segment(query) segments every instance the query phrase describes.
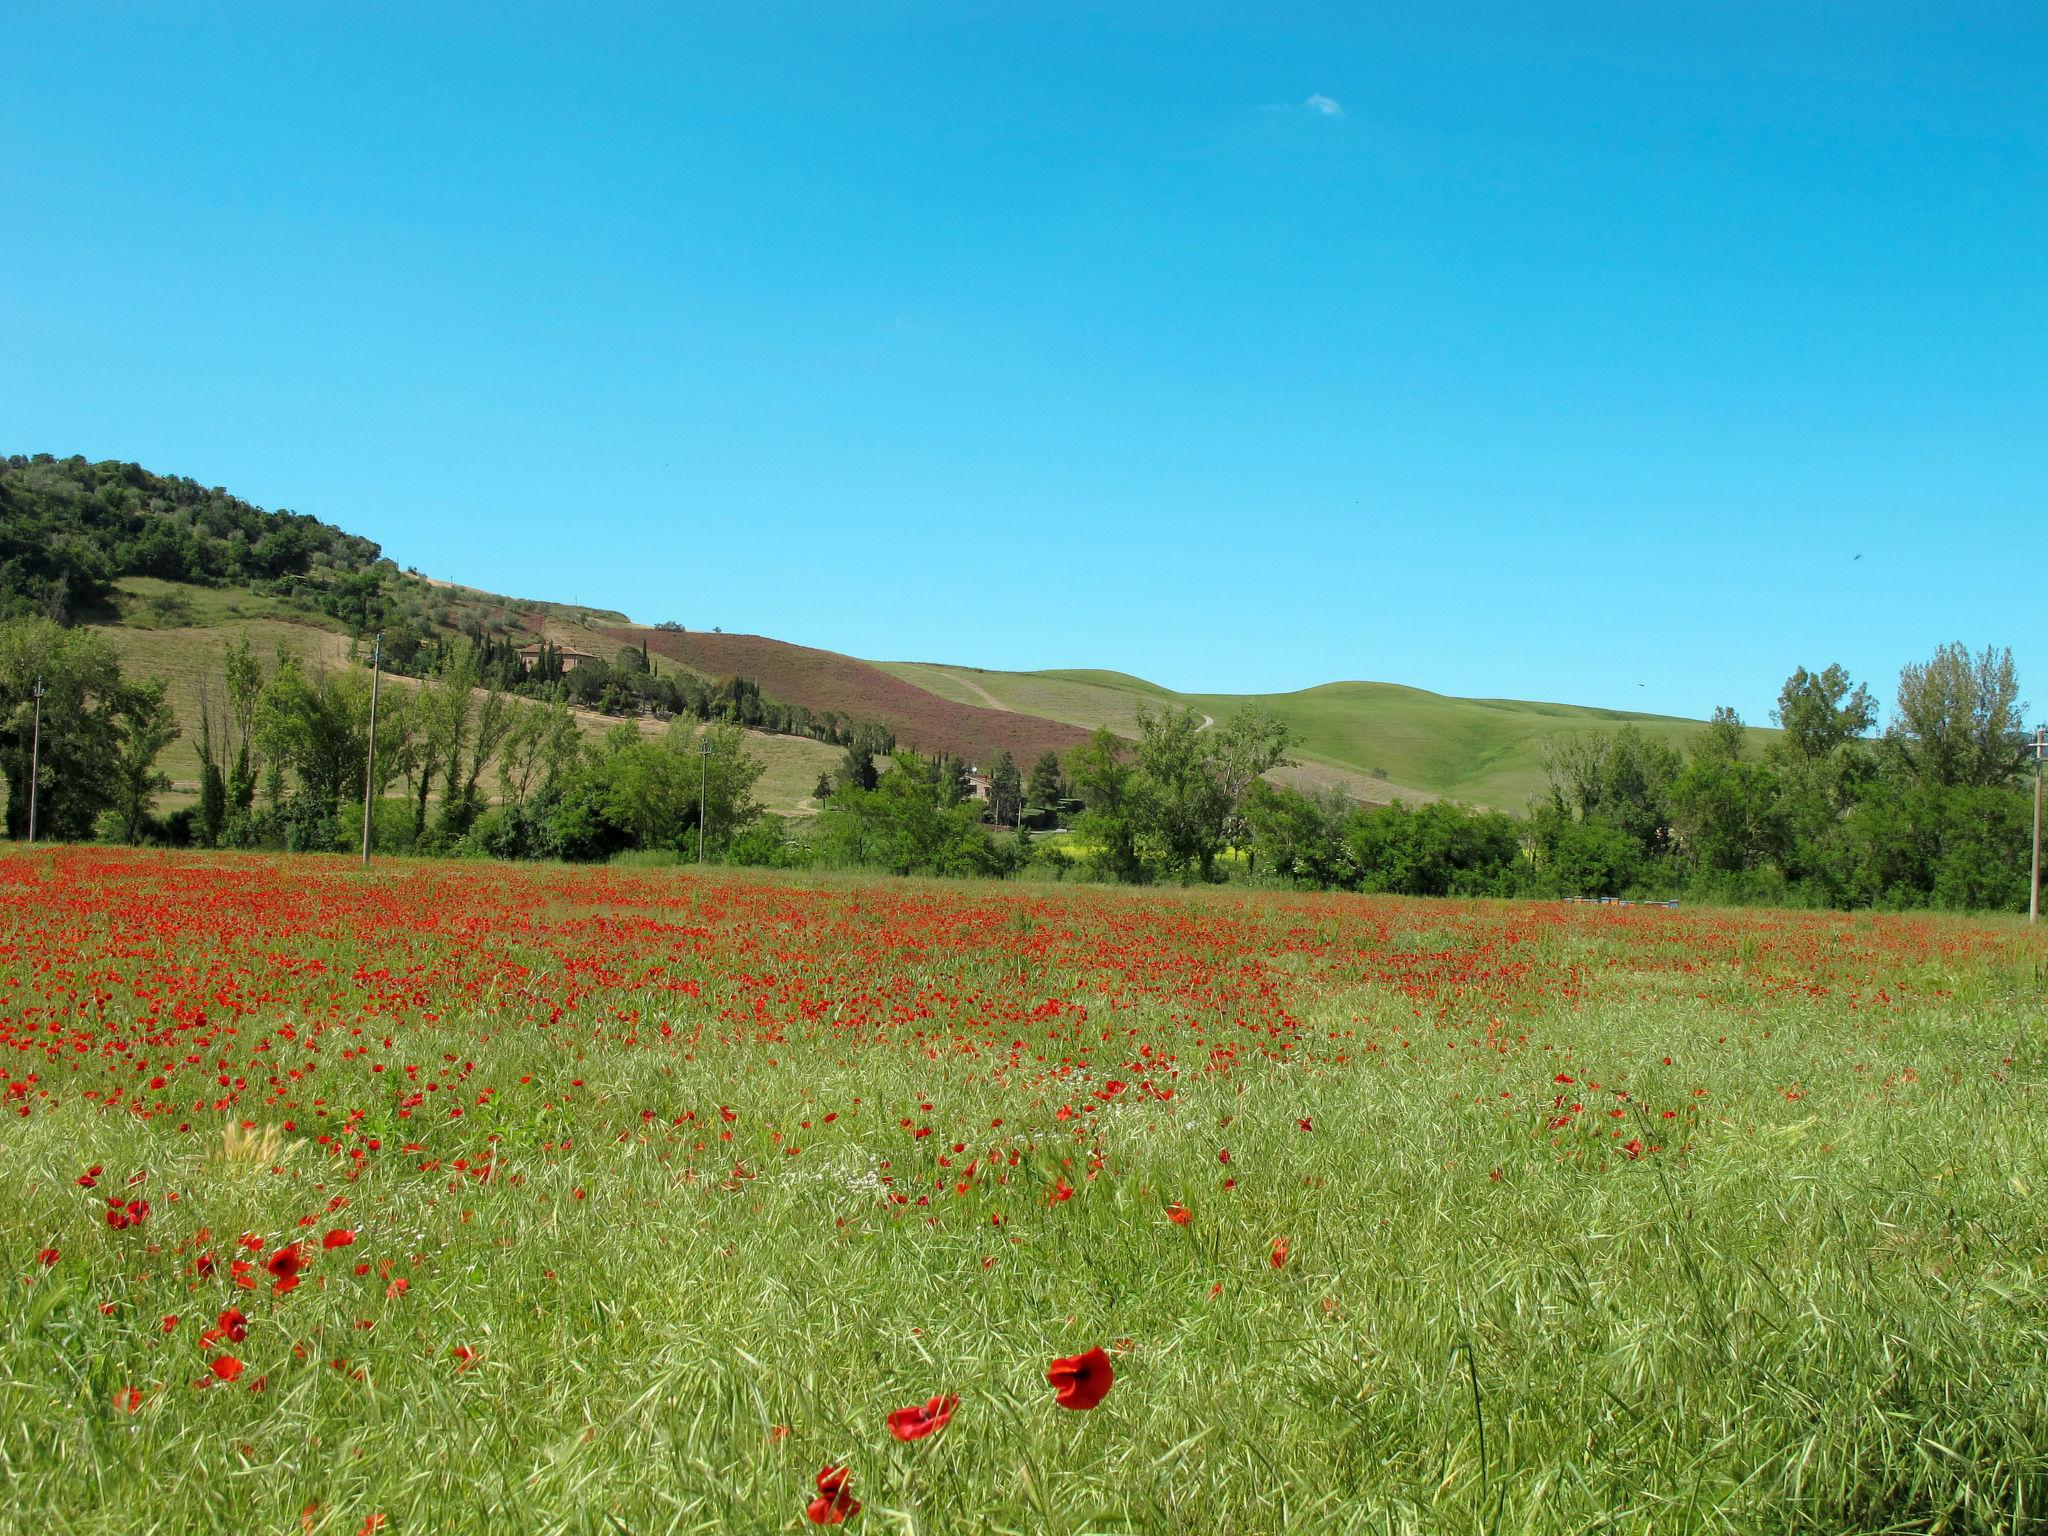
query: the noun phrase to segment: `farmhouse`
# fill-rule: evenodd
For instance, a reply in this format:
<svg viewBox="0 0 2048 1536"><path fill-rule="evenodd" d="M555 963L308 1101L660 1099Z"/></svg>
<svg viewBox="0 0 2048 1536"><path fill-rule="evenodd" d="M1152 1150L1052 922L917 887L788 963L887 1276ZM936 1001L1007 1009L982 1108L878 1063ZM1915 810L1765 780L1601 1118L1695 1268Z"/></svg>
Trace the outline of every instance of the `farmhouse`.
<svg viewBox="0 0 2048 1536"><path fill-rule="evenodd" d="M559 660L562 672L567 673L575 670L579 665L596 659L592 654L566 647L550 647L544 642L534 642L518 648L517 652L522 671L530 673L548 651L552 650L553 655Z"/></svg>

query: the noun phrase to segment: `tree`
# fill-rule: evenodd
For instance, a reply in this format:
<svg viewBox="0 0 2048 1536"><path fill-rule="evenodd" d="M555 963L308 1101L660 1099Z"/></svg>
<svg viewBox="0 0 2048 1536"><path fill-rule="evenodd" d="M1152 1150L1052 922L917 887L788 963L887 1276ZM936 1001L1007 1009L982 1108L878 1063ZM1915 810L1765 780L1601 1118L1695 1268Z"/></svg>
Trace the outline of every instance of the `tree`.
<svg viewBox="0 0 2048 1536"><path fill-rule="evenodd" d="M365 667L307 669L293 658L284 657L259 698L254 736L274 780L270 799L281 820L270 832L281 832L288 848L330 849L352 841L353 814L344 815L365 791L372 681ZM373 796L382 796L411 753L413 710L403 692L386 689L377 712L376 779L368 786ZM282 795L282 782L288 770L297 787L288 801Z"/></svg>
<svg viewBox="0 0 2048 1536"><path fill-rule="evenodd" d="M1004 749L990 778L991 790L990 802L995 822L999 825L1020 823L1022 803L1022 777L1017 764L1009 751Z"/></svg>
<svg viewBox="0 0 2048 1536"><path fill-rule="evenodd" d="M122 840L132 843L141 842L148 825L155 795L170 787L170 779L155 767L162 750L180 735L180 728L166 697L166 683L159 677L141 682L124 685L115 708L120 722L120 742L116 759L113 809L120 816Z"/></svg>
<svg viewBox="0 0 2048 1536"><path fill-rule="evenodd" d="M1240 808L1250 849L1270 875L1321 890L1354 885L1357 875L1346 840L1346 829L1357 807L1342 791L1333 787L1314 796L1256 779L1247 786Z"/></svg>
<svg viewBox="0 0 2048 1536"><path fill-rule="evenodd" d="M456 838L473 822L482 805L477 790L483 770L499 748L512 723L511 706L495 680L481 674L479 648L466 641L445 656L439 668L415 693L415 708L420 730L416 759L414 838L424 833L428 801L437 778L442 787L441 832Z"/></svg>
<svg viewBox="0 0 2048 1536"><path fill-rule="evenodd" d="M498 776L501 799L522 806L533 791L551 785L573 761L580 747L581 736L574 719L558 689L547 703L514 706L498 750Z"/></svg>
<svg viewBox="0 0 2048 1536"><path fill-rule="evenodd" d="M753 793L767 765L747 750L745 733L737 724L707 725L699 735L678 723L671 726L667 737L686 747L694 758L707 745L710 754L699 761L703 798L695 810L705 828L707 852L722 859L734 840L761 816L762 810Z"/></svg>
<svg viewBox="0 0 2048 1536"><path fill-rule="evenodd" d="M1134 761L1143 784L1144 827L1156 837L1167 870L1185 875L1191 872L1206 880L1213 877L1214 860L1224 841L1225 817L1233 807L1203 741L1204 718L1199 711L1166 705L1155 711L1141 704L1135 716L1140 735Z"/></svg>
<svg viewBox="0 0 2048 1536"><path fill-rule="evenodd" d="M1877 763L1865 740L1878 713L1870 692L1837 664L1816 673L1798 667L1782 687L1774 717L1782 732L1766 751L1766 760L1776 776L1778 861L1788 879L1817 883L1831 901L1847 899L1842 879L1848 854L1843 825Z"/></svg>
<svg viewBox="0 0 2048 1536"><path fill-rule="evenodd" d="M226 694L223 737L226 762L226 799L229 818L249 813L262 767L255 739L255 718L260 698L267 685L263 670L245 634L226 646L223 656L223 675Z"/></svg>
<svg viewBox="0 0 2048 1536"><path fill-rule="evenodd" d="M836 788L869 791L876 787L878 775L872 752L864 740L857 738L846 746L835 780Z"/></svg>
<svg viewBox="0 0 2048 1536"><path fill-rule="evenodd" d="M1833 663L1819 673L1810 673L1802 665L1783 685L1773 717L1783 733L1780 744L1784 754L1807 761L1822 760L1869 731L1876 717L1876 704L1864 685L1853 684L1847 671Z"/></svg>
<svg viewBox="0 0 2048 1536"><path fill-rule="evenodd" d="M1024 791L1025 814L1035 821L1040 817L1052 817L1056 821L1063 803L1067 796L1064 778L1058 754L1049 748L1038 759L1031 770Z"/></svg>
<svg viewBox="0 0 2048 1536"><path fill-rule="evenodd" d="M1225 806L1224 836L1233 848L1243 848L1251 839L1250 829L1242 810L1246 790L1268 772L1287 763L1286 753L1297 739L1294 732L1263 706L1245 705L1232 714L1220 727L1211 731L1210 759Z"/></svg>
<svg viewBox="0 0 2048 1536"><path fill-rule="evenodd" d="M897 751L889 768L868 791L845 783L836 790L823 818L822 848L829 858L883 868L897 874L971 875L988 873L994 864L990 841L980 823L980 806L973 801L945 800L938 763L910 751Z"/></svg>
<svg viewBox="0 0 2048 1536"><path fill-rule="evenodd" d="M1073 751L1067 770L1086 808L1075 829L1077 839L1089 849L1090 862L1112 878L1122 882L1143 881L1148 871L1138 844L1145 817L1143 788L1133 765L1124 759L1124 744L1105 727L1098 727L1085 745Z"/></svg>
<svg viewBox="0 0 2048 1536"><path fill-rule="evenodd" d="M2026 705L2018 698L2018 682L2009 648L1985 647L1974 659L1960 642L1941 646L1928 662L1903 668L1898 686L1895 717L1886 735L1919 779L1944 787L1996 787L2010 782L2021 774L2028 759L2021 739Z"/></svg>
<svg viewBox="0 0 2048 1536"><path fill-rule="evenodd" d="M123 682L113 649L103 636L88 630L65 630L49 619L33 618L0 624L0 769L8 783L6 824L9 837L27 835L30 763L35 732L34 690L40 677L43 691L37 795L38 836L59 840L81 840L91 837L97 817L115 801L122 736Z"/></svg>
<svg viewBox="0 0 2048 1536"><path fill-rule="evenodd" d="M1517 823L1497 812L1475 812L1447 801L1431 802L1412 810L1402 801L1356 812L1347 830L1348 850L1362 890L1421 896L1507 894L1513 889L1515 869L1522 854Z"/></svg>
<svg viewBox="0 0 2048 1536"><path fill-rule="evenodd" d="M1644 857L1659 857L1667 848L1670 830L1669 790L1683 762L1675 749L1643 734L1632 722L1611 733L1571 733L1546 740L1540 753L1551 785L1551 807L1573 821L1609 826L1631 840Z"/></svg>
<svg viewBox="0 0 2048 1536"><path fill-rule="evenodd" d="M1762 866L1783 845L1779 787L1770 766L1746 758L1747 737L1743 724L1733 708L1717 708L1710 726L1691 741L1689 758L1670 786L1671 817L1687 852L1701 869L1720 875L1739 875Z"/></svg>
<svg viewBox="0 0 2048 1536"><path fill-rule="evenodd" d="M594 766L604 787L603 802L609 818L627 833L632 847L681 849L686 831L695 825L698 779L694 750L688 750L679 731L673 727L667 737L654 740L644 739L634 725L624 722L606 733Z"/></svg>

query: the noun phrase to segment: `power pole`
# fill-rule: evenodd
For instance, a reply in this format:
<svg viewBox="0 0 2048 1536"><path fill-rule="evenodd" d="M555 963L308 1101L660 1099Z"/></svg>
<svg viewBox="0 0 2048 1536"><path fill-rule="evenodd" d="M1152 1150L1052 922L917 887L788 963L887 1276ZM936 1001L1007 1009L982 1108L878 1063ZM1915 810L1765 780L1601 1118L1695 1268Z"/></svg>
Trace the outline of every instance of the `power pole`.
<svg viewBox="0 0 2048 1536"><path fill-rule="evenodd" d="M373 690L370 704L367 743L361 857L363 867L367 868L370 861L372 821L372 800L374 777L376 719L381 677L381 632L378 632L373 643Z"/></svg>
<svg viewBox="0 0 2048 1536"><path fill-rule="evenodd" d="M2037 727L2031 748L2036 764L2034 800L2033 836L2029 920L2030 925L2038 923L2041 891L2043 772L2044 758L2048 758L2048 727Z"/></svg>
<svg viewBox="0 0 2048 1536"><path fill-rule="evenodd" d="M33 728L28 823L28 842L31 847L36 842L37 823L37 793L39 778L39 754L40 718L44 689L42 678L39 673L34 688L34 724Z"/></svg>
<svg viewBox="0 0 2048 1536"><path fill-rule="evenodd" d="M699 752L700 760L700 789L697 861L701 871L705 857L705 824L708 818L708 807L706 789L708 778L708 758L711 752L708 736L700 736Z"/></svg>

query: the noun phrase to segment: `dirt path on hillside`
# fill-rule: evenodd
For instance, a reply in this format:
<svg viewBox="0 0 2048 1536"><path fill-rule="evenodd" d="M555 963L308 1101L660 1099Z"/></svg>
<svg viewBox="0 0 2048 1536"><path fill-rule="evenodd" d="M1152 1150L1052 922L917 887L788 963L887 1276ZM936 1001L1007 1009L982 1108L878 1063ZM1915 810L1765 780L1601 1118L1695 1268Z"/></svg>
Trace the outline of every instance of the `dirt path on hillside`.
<svg viewBox="0 0 2048 1536"><path fill-rule="evenodd" d="M948 672L942 674L963 685L981 698L987 706L1003 712L1015 712L1012 707L1001 701L980 685L968 678L957 673Z"/></svg>

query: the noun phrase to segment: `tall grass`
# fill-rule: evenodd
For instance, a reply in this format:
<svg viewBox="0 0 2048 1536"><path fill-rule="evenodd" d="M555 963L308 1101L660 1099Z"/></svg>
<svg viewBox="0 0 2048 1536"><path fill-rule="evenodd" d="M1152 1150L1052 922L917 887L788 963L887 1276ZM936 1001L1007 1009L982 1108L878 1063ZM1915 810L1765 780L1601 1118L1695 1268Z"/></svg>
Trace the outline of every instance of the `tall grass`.
<svg viewBox="0 0 2048 1536"><path fill-rule="evenodd" d="M386 1531L701 1532L795 1530L819 1464L847 1462L871 1530L1046 1532L2030 1531L2048 1511L2048 1034L2038 939L1969 924L1036 890L418 869L355 885L318 863L130 860L114 868L151 891L212 871L218 885L322 884L337 905L324 926L238 929L243 966L276 992L221 1049L243 1061L361 966L411 968L443 1013L372 1028L374 1080L332 1034L293 1106L139 1117L87 1102L59 1064L33 1063L57 1102L0 1124L0 1528L81 1532ZM0 994L30 1013L37 963L128 976L139 944L107 875L13 861L0 921ZM548 978L584 950L617 955L624 921L711 930L686 963L706 1001L657 1006L620 972L557 1027L507 1027L513 1000L453 982L480 943ZM192 1258L251 1232L272 1246L342 1225L359 1231L286 1297L193 1275ZM1117 1385L1093 1413L1062 1413L1043 1380L1048 1359L1101 1343L1116 1353ZM234 1299L252 1316L240 1384L202 1390L194 1330ZM308 1137L322 1092L386 1144L356 1178ZM1297 1024L1294 1050L1263 1054L1225 980L1250 973ZM892 1443L883 1415L944 1390L963 1398L950 1427L926 1442ZM397 1117L407 1062L459 1088L465 1116ZM483 890L500 881L505 931L465 935L420 916ZM1104 1078L1175 1055L1173 1098L1089 1097ZM154 1208L140 1233L107 1229L103 1196L137 1170ZM1089 1016L975 1029L1010 1000L1083 999ZM890 1011L923 999L943 1025L914 1044ZM275 979L281 955L326 967L319 986ZM802 978L810 1024L763 977ZM101 984L103 1017L137 1007L126 985ZM774 998L775 1028L742 1024L750 996ZM1553 1098L1586 1106L1561 1132Z"/></svg>

